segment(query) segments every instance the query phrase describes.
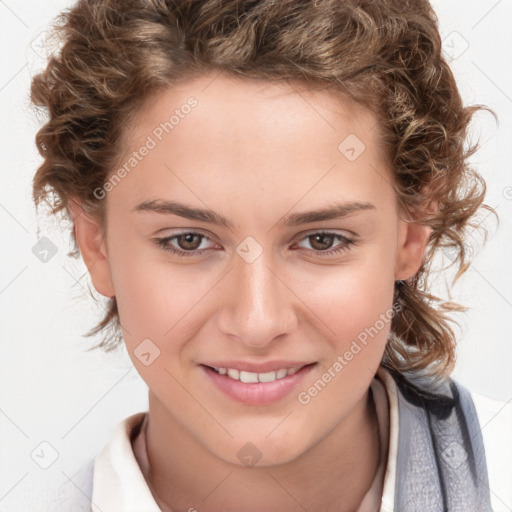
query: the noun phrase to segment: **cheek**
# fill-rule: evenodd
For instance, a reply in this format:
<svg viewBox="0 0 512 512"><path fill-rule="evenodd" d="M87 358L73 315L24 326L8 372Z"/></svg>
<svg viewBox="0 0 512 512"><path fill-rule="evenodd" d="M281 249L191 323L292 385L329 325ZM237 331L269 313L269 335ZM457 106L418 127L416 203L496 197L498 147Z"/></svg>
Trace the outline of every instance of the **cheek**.
<svg viewBox="0 0 512 512"><path fill-rule="evenodd" d="M355 265L339 270L324 280L309 283L311 303L307 303L322 321L317 323L325 338L324 356L321 362L321 375L308 380L301 389L298 398L300 405L305 405L303 413L310 418L318 418L318 428L322 428L322 423L326 410L333 411L333 421L337 421L363 396L379 366L386 344L393 315L393 273L371 265Z"/></svg>
<svg viewBox="0 0 512 512"><path fill-rule="evenodd" d="M176 265L166 264L164 255L151 246L151 242L137 242L137 235L133 234L123 239L118 238L113 234L109 249L109 261L121 323L135 343L136 339L150 338L161 339L187 312L193 302L197 302L201 296L200 284L191 278L192 267L184 265L183 269L177 269Z"/></svg>
<svg viewBox="0 0 512 512"><path fill-rule="evenodd" d="M362 332L378 323L378 327L385 332L379 320L385 313L389 316L393 298L393 285L394 279L391 265L377 265L370 261L354 261L336 268L324 269L320 272L316 271L315 275L303 276L300 295L306 298L305 302L317 319L316 323L325 334L326 338L337 348L342 348ZM382 336L387 337L387 333L383 332Z"/></svg>
<svg viewBox="0 0 512 512"><path fill-rule="evenodd" d="M149 268L140 268L135 272L119 276L123 281L122 291L116 294L120 319L129 334L130 343L134 343L137 339L150 338L161 347L166 345L165 341L170 338L181 339L184 335L183 330L191 327L191 320L197 315L200 308L198 304L206 291L200 286L191 286L191 281L187 274L176 272L159 273L156 267L149 266Z"/></svg>
<svg viewBox="0 0 512 512"><path fill-rule="evenodd" d="M154 256L149 257L145 251L135 248L129 251L127 246L112 251L113 279L119 315L126 347L135 368L151 390L165 389L180 392L169 373L172 366L169 362L173 361L178 367L181 363L181 351L185 340L192 336L190 318L190 314L199 310L194 307L205 292L191 284L190 274L177 271L171 266L156 260Z"/></svg>

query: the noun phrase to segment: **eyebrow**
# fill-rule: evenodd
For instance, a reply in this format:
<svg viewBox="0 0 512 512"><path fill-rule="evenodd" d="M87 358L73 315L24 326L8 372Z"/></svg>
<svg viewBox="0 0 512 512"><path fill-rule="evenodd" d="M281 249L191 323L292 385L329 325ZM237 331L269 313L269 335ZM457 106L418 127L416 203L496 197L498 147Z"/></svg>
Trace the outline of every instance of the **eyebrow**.
<svg viewBox="0 0 512 512"><path fill-rule="evenodd" d="M186 206L187 205L175 201L153 200L149 200L141 203L134 207L132 211L137 212L149 212L163 214L171 214L192 220L224 226L231 230L235 227L231 221L222 215L209 209L204 209ZM291 214L281 218L277 224L281 226L291 227L314 222L340 218L362 211L377 209L372 203L355 201L348 203L335 203L326 208L305 212Z"/></svg>

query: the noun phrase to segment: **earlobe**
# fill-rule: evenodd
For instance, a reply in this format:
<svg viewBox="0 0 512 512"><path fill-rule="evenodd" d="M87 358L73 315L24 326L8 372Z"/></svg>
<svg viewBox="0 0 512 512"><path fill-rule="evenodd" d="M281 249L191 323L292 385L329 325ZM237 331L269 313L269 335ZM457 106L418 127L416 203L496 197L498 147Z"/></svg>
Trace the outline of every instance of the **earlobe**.
<svg viewBox="0 0 512 512"><path fill-rule="evenodd" d="M79 202L71 199L69 207L73 221L73 228L74 236L82 257L91 277L94 288L102 295L108 297L113 297L115 294L111 276L103 228L97 220L93 218L85 212Z"/></svg>
<svg viewBox="0 0 512 512"><path fill-rule="evenodd" d="M415 275L419 270L423 264L426 253L426 249L432 229L427 225L400 220L398 242L398 251L395 272L395 280L405 280Z"/></svg>

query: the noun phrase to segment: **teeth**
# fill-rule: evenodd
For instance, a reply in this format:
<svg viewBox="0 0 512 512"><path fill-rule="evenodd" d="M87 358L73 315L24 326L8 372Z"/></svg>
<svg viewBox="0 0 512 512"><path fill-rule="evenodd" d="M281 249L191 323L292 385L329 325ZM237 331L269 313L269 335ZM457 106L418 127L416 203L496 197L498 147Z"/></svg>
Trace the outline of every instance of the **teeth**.
<svg viewBox="0 0 512 512"><path fill-rule="evenodd" d="M260 382L265 383L272 382L276 380L281 379L289 375L293 375L302 368L300 367L289 369L281 369L274 371L263 373L258 373L243 371L237 369L225 368L214 368L220 375L226 375L234 380L238 380L244 383L256 383Z"/></svg>
<svg viewBox="0 0 512 512"><path fill-rule="evenodd" d="M271 382L275 380L276 380L276 374L275 370L270 372L256 374L259 382Z"/></svg>
<svg viewBox="0 0 512 512"><path fill-rule="evenodd" d="M279 379L285 377L287 373L287 370L285 369L280 369L277 371L276 378Z"/></svg>
<svg viewBox="0 0 512 512"><path fill-rule="evenodd" d="M246 383L255 383L259 382L258 377L259 377L257 373L253 373L244 371L240 371L240 381Z"/></svg>
<svg viewBox="0 0 512 512"><path fill-rule="evenodd" d="M227 372L228 377L229 377L235 380L240 380L240 374L239 370L235 369L228 369Z"/></svg>

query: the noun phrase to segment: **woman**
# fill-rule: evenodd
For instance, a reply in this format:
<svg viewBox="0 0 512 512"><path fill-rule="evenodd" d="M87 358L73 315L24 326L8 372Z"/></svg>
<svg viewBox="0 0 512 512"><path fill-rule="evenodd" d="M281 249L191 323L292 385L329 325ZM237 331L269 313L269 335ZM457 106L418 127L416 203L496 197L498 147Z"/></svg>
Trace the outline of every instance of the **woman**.
<svg viewBox="0 0 512 512"><path fill-rule="evenodd" d="M34 201L47 200L72 218L75 241L97 291L109 299L109 311L91 335L104 331L103 349L124 343L136 368L149 387L149 410L124 419L106 447L64 492L63 509L110 511L332 510L361 512L399 510L503 510L493 496L483 435L471 393L449 377L454 364L456 342L448 313L461 308L430 295L427 280L432 259L441 248L455 249L461 273L468 267L463 240L475 214L483 205L485 183L466 161L476 148L463 148L467 126L477 107L464 107L451 72L442 55L435 15L427 1L226 1L100 0L79 2L61 18L62 50L32 82L32 100L49 111L49 120L36 137L44 160L34 179Z"/></svg>

